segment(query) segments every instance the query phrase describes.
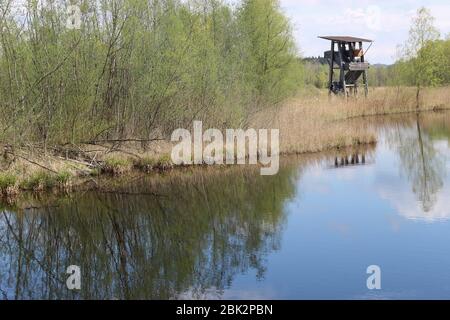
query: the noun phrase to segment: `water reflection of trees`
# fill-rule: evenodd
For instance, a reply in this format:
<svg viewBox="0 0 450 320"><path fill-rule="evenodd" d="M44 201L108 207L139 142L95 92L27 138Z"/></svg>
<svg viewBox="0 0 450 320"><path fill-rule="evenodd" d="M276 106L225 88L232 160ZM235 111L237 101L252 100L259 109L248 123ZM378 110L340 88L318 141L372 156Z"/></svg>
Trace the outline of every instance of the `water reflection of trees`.
<svg viewBox="0 0 450 320"><path fill-rule="evenodd" d="M189 180L175 177L157 187L159 195L148 195L145 191L151 184L144 181L133 185L126 191L134 194L113 194L87 193L59 206L25 211L3 210L0 215L0 293L5 298L107 298L175 298L184 292L195 295L201 295L211 287L219 292L228 286L236 274L255 268L258 277L263 277L265 270L264 260L267 253L278 248L280 244L280 232L284 221L283 202L294 194L293 169L281 169L278 175L265 177L240 171L219 175L197 175ZM72 264L80 265L82 269L82 291L78 293L68 291L65 286L65 269Z"/></svg>
<svg viewBox="0 0 450 320"><path fill-rule="evenodd" d="M397 150L401 163L401 169L406 175L412 186L412 190L421 204L423 212L429 212L433 207L436 201L436 196L438 192L443 186L443 180L446 174L445 161L445 157L439 153L433 144L433 141L423 128L422 121L422 116L417 115L410 126L398 125L394 133L389 136L389 142L393 143Z"/></svg>

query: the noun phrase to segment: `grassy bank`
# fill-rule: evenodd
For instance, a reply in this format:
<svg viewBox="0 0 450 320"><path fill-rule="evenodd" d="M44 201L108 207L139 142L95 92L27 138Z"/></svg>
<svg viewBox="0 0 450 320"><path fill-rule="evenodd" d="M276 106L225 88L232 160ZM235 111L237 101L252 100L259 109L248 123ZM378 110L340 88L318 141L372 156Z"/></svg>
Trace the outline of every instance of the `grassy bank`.
<svg viewBox="0 0 450 320"><path fill-rule="evenodd" d="M376 128L372 125L371 116L416 112L414 89L406 88L378 88L371 91L368 99L344 99L334 96L330 98L325 91L312 92L313 96L306 92L295 98L288 101L277 109L267 110L255 115L250 123L250 127L259 128L280 128L280 153L285 154L313 153L376 143ZM42 146L34 145L14 146L4 145L0 170L0 193L5 196L12 196L23 190L41 191L46 190L70 190L74 187L94 181L102 175L119 176L128 175L136 171L150 173L166 171L174 167L170 159L172 144L167 140L151 142L144 146L138 142L114 143L54 146L51 152L44 153ZM425 89L421 98L420 112L450 109L450 88Z"/></svg>
<svg viewBox="0 0 450 320"><path fill-rule="evenodd" d="M372 88L368 98L351 98L345 99L334 95L329 97L326 90L319 90L303 91L299 96L288 101L281 108L257 115L253 121L256 127L280 128L280 151L285 154L317 152L330 149L376 142L375 130L368 125L368 117L379 115L389 115L416 112L434 111L450 109L450 87L425 89L421 95L419 111L416 107L415 88L402 87Z"/></svg>

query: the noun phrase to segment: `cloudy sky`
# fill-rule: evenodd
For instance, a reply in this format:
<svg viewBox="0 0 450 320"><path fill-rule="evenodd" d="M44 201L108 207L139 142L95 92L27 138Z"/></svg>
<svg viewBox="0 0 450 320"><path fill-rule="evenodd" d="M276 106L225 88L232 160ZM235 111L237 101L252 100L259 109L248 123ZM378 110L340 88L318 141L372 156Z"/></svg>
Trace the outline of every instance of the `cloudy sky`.
<svg viewBox="0 0 450 320"><path fill-rule="evenodd" d="M351 35L376 40L368 53L368 60L372 63L391 63L395 61L397 45L403 43L407 37L411 20L418 8L424 6L430 9L432 14L436 18L435 25L440 31L443 37L450 34L450 0L444 0L361 0L357 1L351 0L280 0L281 6L293 23L295 38L303 56L315 56L322 55L324 51L328 49L328 43L324 40L316 38L320 35Z"/></svg>

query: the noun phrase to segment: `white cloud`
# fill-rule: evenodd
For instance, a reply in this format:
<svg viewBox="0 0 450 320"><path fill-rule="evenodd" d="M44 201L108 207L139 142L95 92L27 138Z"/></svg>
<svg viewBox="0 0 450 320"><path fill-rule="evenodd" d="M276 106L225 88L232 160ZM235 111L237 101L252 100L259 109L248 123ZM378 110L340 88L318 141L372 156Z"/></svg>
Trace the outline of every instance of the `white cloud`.
<svg viewBox="0 0 450 320"><path fill-rule="evenodd" d="M435 201L428 211L423 211L423 204L417 198L412 189L412 187L408 181L404 179L399 179L396 166L384 167L377 172L376 176L379 177L376 183L375 187L380 197L388 201L394 208L399 215L407 219L428 222L433 222L445 220L450 220L450 208L448 199L450 198L450 185L444 184L442 187L433 197ZM450 159L450 153L447 140L438 140L433 142L434 148L440 157L446 158L447 171L450 169L448 159Z"/></svg>
<svg viewBox="0 0 450 320"><path fill-rule="evenodd" d="M448 204L448 200L450 197L450 188L446 187L436 194L436 201L432 208L427 212L424 211L420 202L415 197L411 190L404 188L393 190L385 186L378 190L381 197L389 201L401 216L408 219L429 222L433 222L445 220L450 220L450 208Z"/></svg>
<svg viewBox="0 0 450 320"><path fill-rule="evenodd" d="M351 1L335 0L280 0L281 6L290 18L294 26L294 36L304 56L318 56L328 49L326 42L316 38L320 35L350 35L370 38L376 40L368 56L369 61L373 63L392 63L395 59L396 47L407 39L411 19L419 7L424 6L429 7L436 20L436 25L444 36L450 32L450 3L446 0L423 1L419 0L400 1L374 0Z"/></svg>

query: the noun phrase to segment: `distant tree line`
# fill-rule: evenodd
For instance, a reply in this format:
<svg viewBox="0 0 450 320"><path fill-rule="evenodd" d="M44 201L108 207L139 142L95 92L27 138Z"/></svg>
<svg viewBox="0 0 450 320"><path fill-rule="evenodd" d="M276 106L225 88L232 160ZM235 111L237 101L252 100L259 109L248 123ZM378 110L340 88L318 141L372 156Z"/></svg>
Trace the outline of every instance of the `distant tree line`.
<svg viewBox="0 0 450 320"><path fill-rule="evenodd" d="M423 81L425 86L429 86L450 85L450 35L446 40L438 39L427 42L426 46L419 51L417 56L409 58L403 56L392 65L372 64L368 72L368 79L369 85L375 87L405 85L406 86L415 86L417 78L415 71L415 65L419 59L427 62L426 71ZM305 86L313 86L317 88L327 88L328 84L328 74L329 70L328 63L322 58L305 58L301 60L304 66L304 73L303 77Z"/></svg>
<svg viewBox="0 0 450 320"><path fill-rule="evenodd" d="M326 88L328 87L329 67L327 60L325 58L318 56L320 57L308 57L301 59L303 67L303 80L306 87Z"/></svg>
<svg viewBox="0 0 450 320"><path fill-rule="evenodd" d="M18 8L16 0L0 0L0 140L13 143L34 142L42 145L72 143L104 139L123 139L129 137L148 139L168 135L174 128L190 126L194 119L202 120L212 126L245 126L249 115L262 108L275 105L295 92L301 82L301 69L288 20L281 11L277 0L244 0L234 6L223 0L46 0L25 0ZM68 27L78 12L68 10L69 5L76 5L80 14L80 28Z"/></svg>
<svg viewBox="0 0 450 320"><path fill-rule="evenodd" d="M416 16L412 20L408 38L405 44L399 46L399 53L397 61L393 65L372 64L368 74L368 81L370 86L414 86L419 88L425 86L441 86L450 84L450 34L444 39L440 39L440 34L434 25L434 19L429 10L423 7L418 9ZM305 70L304 81L305 86L314 86L318 88L327 88L328 84L328 62L322 57L312 57L302 59Z"/></svg>

